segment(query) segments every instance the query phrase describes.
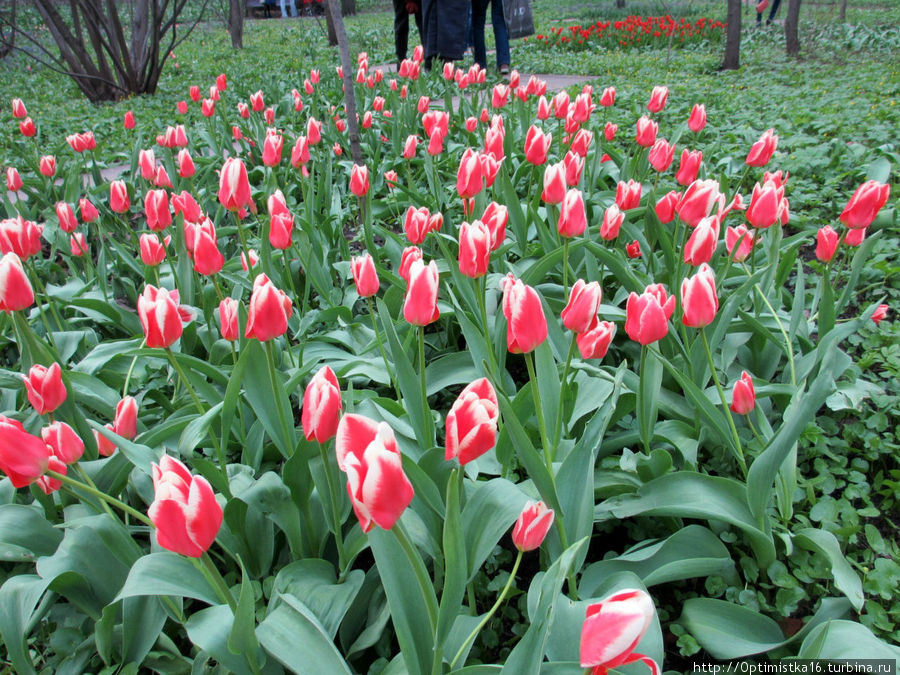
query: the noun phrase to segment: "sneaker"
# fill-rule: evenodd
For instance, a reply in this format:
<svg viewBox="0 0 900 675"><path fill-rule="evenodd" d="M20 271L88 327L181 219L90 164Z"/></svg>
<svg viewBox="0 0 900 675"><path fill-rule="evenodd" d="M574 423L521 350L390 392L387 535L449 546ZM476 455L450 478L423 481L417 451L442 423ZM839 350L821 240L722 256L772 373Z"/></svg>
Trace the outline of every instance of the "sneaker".
<svg viewBox="0 0 900 675"><path fill-rule="evenodd" d="M510 73L510 65L502 65L499 70L501 77L504 81L509 79Z"/></svg>

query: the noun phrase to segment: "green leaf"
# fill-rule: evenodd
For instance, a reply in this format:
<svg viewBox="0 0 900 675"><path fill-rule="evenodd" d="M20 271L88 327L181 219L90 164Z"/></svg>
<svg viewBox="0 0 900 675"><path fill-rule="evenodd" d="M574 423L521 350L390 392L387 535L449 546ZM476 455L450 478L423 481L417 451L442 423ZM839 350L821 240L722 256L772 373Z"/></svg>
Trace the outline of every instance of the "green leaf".
<svg viewBox="0 0 900 675"><path fill-rule="evenodd" d="M468 578L465 541L460 516L460 486L462 478L460 468L453 471L447 484L446 513L443 532L443 544L445 577L439 607L435 641L437 645L443 645L461 608ZM452 658L452 653L448 655Z"/></svg>
<svg viewBox="0 0 900 675"><path fill-rule="evenodd" d="M693 598L685 601L680 621L712 656L718 659L734 659L769 651L781 645L785 640L781 630L773 620L748 608L720 600L707 598Z"/></svg>
<svg viewBox="0 0 900 675"><path fill-rule="evenodd" d="M31 618L41 598L49 586L52 580L33 575L22 574L10 577L0 588L0 634L16 672L23 674L35 673L25 641L25 631L31 622Z"/></svg>
<svg viewBox="0 0 900 675"><path fill-rule="evenodd" d="M62 532L51 525L45 518L41 510L35 507L18 504L5 504L0 507L0 560L11 562L33 561L36 557L53 555L63 538Z"/></svg>
<svg viewBox="0 0 900 675"><path fill-rule="evenodd" d="M185 624L188 636L193 643L208 654L222 665L238 675L250 675L251 671L246 660L243 656L233 654L226 646L233 627L234 616L229 606L223 604L210 607L193 613Z"/></svg>
<svg viewBox="0 0 900 675"><path fill-rule="evenodd" d="M139 596L172 596L187 597L201 600L213 606L220 602L215 590L189 558L167 551L151 553L138 559L132 567L124 584L115 599Z"/></svg>
<svg viewBox="0 0 900 675"><path fill-rule="evenodd" d="M189 457L195 448L199 445L207 438L209 428L222 411L224 405L224 401L220 401L209 409L206 413L198 416L187 425L180 436L178 447L178 453L182 456Z"/></svg>
<svg viewBox="0 0 900 675"><path fill-rule="evenodd" d="M889 182L891 173L891 166L889 160L885 157L882 156L877 158L871 162L867 169L867 180L874 180L883 183Z"/></svg>
<svg viewBox="0 0 900 675"><path fill-rule="evenodd" d="M534 350L535 369L537 377L538 388L546 426L549 434L555 429L560 395L560 378L556 363L553 357L549 341L545 341Z"/></svg>
<svg viewBox="0 0 900 675"><path fill-rule="evenodd" d="M262 344L255 340L248 340L244 348L248 352L246 368L243 379L246 399L263 425L267 434L285 458L292 457L295 447L293 416L287 394L281 386L274 386L270 380L268 361ZM288 430L284 428L278 413L279 405L288 424Z"/></svg>
<svg viewBox="0 0 900 675"><path fill-rule="evenodd" d="M125 598L122 602L122 635L123 647L122 652L123 662L141 664L159 637L166 620L166 613L159 598L151 597Z"/></svg>
<svg viewBox="0 0 900 675"><path fill-rule="evenodd" d="M233 626L228 638L227 647L234 654L247 654L255 652L258 646L254 631L256 623L255 608L255 598L251 582L242 563L239 558L241 573L241 585L237 607L235 608Z"/></svg>
<svg viewBox="0 0 900 675"><path fill-rule="evenodd" d="M663 364L654 348L645 346L642 350L638 405L636 410L641 437L644 447L650 450L653 436L653 430L656 423L658 412L658 393L661 387L663 372Z"/></svg>
<svg viewBox="0 0 900 675"><path fill-rule="evenodd" d="M126 458L138 469L145 474L150 475L152 464L159 462L163 454L162 448L152 449L145 445L136 443L118 435L104 425L89 419L88 424L95 430L114 443Z"/></svg>
<svg viewBox="0 0 900 675"><path fill-rule="evenodd" d="M504 478L496 478L486 482L479 483L474 493L468 498L461 519L463 525L468 567L467 583L473 579L502 536L511 528L528 499L518 486Z"/></svg>
<svg viewBox="0 0 900 675"><path fill-rule="evenodd" d="M351 675L351 670L311 610L300 601L292 596L283 596L283 600L259 625L256 630L257 637L265 650L291 671L300 675L312 675L345 673Z"/></svg>
<svg viewBox="0 0 900 675"><path fill-rule="evenodd" d="M820 529L808 528L796 532L793 539L796 544L803 548L821 553L828 559L830 568L837 588L842 591L857 611L861 611L864 603L862 584L857 574L842 553L837 538L830 532Z"/></svg>
<svg viewBox="0 0 900 675"><path fill-rule="evenodd" d="M868 659L884 659L893 660L900 667L900 648L888 644L879 639L866 627L856 622L844 620L833 620L816 627L805 637L798 653L798 658L833 659L859 659L862 654Z"/></svg>

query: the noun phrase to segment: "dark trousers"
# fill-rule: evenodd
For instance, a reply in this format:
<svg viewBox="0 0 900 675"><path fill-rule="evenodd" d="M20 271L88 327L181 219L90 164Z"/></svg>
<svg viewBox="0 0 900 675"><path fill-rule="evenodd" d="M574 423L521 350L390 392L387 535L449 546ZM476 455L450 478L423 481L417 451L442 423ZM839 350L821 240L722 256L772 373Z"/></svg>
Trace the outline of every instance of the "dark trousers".
<svg viewBox="0 0 900 675"><path fill-rule="evenodd" d="M394 12L395 12L394 23L395 50L398 64L407 57L409 29L409 15L406 8L406 0L393 0ZM421 4L417 3L419 8L414 15L415 21L420 39L422 41L422 17Z"/></svg>
<svg viewBox="0 0 900 675"><path fill-rule="evenodd" d="M771 24L780 6L781 0L772 0L767 21L767 24ZM762 13L757 13L757 24L761 24L762 18Z"/></svg>

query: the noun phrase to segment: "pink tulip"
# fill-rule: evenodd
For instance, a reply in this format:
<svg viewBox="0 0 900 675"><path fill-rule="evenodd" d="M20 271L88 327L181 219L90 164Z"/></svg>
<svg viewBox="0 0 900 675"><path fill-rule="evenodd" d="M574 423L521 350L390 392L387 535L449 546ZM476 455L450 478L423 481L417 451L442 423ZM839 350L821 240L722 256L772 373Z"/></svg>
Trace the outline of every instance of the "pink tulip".
<svg viewBox="0 0 900 675"><path fill-rule="evenodd" d="M351 258L351 271L356 287L358 295L365 298L373 296L379 291L380 284L372 256L366 251L362 255Z"/></svg>
<svg viewBox="0 0 900 675"><path fill-rule="evenodd" d="M642 189L641 183L630 178L627 182L619 181L617 185L615 204L623 211L639 207Z"/></svg>
<svg viewBox="0 0 900 675"><path fill-rule="evenodd" d="M306 440L315 440L320 444L325 443L336 435L342 407L340 388L336 377L330 366L323 366L313 377L305 389L302 409L301 422Z"/></svg>
<svg viewBox="0 0 900 675"><path fill-rule="evenodd" d="M781 221L783 215L787 208L787 202L784 196L785 186L778 187L775 182L770 180L762 185L758 183L754 186L750 204L746 211L745 216L749 223L757 228L767 228Z"/></svg>
<svg viewBox="0 0 900 675"><path fill-rule="evenodd" d="M550 145L552 142L552 134L545 134L533 124L529 129L526 135L525 146L525 159L532 164L537 165L543 165L547 160L547 156Z"/></svg>
<svg viewBox="0 0 900 675"><path fill-rule="evenodd" d="M633 292L629 295L626 305L626 316L625 331L631 339L643 345L650 344L659 340L666 336L668 332L668 321L674 312L675 304L675 296L669 296L662 284L653 284L646 287L645 291L640 295Z"/></svg>
<svg viewBox="0 0 900 675"><path fill-rule="evenodd" d="M177 290L170 291L147 284L138 299L137 311L145 336L146 346L153 348L168 348L181 337L183 330L183 324L189 320L189 315L179 306L179 295Z"/></svg>
<svg viewBox="0 0 900 675"><path fill-rule="evenodd" d="M0 220L0 251L4 254L13 253L23 260L40 253L42 248L42 241L41 237L44 225L26 220L20 215L13 218Z"/></svg>
<svg viewBox="0 0 900 675"><path fill-rule="evenodd" d="M822 262L830 262L834 257L836 253L839 241L839 235L834 229L828 226L819 229L817 233L817 245L815 250L815 254L818 260Z"/></svg>
<svg viewBox="0 0 900 675"><path fill-rule="evenodd" d="M561 317L566 328L576 333L582 333L587 331L597 316L602 296L599 282L595 281L587 283L582 279L578 279L572 287L567 305L562 311Z"/></svg>
<svg viewBox="0 0 900 675"><path fill-rule="evenodd" d="M148 227L153 231L162 231L172 223L172 215L170 211L168 193L164 190L160 189L158 190L148 190L144 197L145 215Z"/></svg>
<svg viewBox="0 0 900 675"><path fill-rule="evenodd" d="M719 182L711 180L695 180L680 197L676 205L675 210L681 220L693 228L704 218L710 215L714 206L724 207L725 197L719 190Z"/></svg>
<svg viewBox="0 0 900 675"><path fill-rule="evenodd" d="M240 304L238 300L230 297L226 297L219 303L219 317L220 331L222 338L228 341L235 341L239 339L239 310Z"/></svg>
<svg viewBox="0 0 900 675"><path fill-rule="evenodd" d="M679 168L676 174L676 181L683 186L688 186L696 180L702 161L702 151L691 151L684 149L682 153Z"/></svg>
<svg viewBox="0 0 900 675"><path fill-rule="evenodd" d="M707 120L706 110L704 104L694 104L688 120L688 127L693 133L698 133L706 126Z"/></svg>
<svg viewBox="0 0 900 675"><path fill-rule="evenodd" d="M16 420L0 415L0 471L8 476L13 487L20 488L35 482L44 474L48 467L50 455L46 444L41 439L26 432L22 424Z"/></svg>
<svg viewBox="0 0 900 675"><path fill-rule="evenodd" d="M659 172L665 172L672 164L674 157L675 148L674 144L670 144L664 139L657 139L650 150L648 156L649 162L654 169Z"/></svg>
<svg viewBox="0 0 900 675"><path fill-rule="evenodd" d="M581 357L586 360L603 358L606 354L616 332L616 324L608 321L599 321L599 318L595 316L587 331L576 334L576 341Z"/></svg>
<svg viewBox="0 0 900 675"><path fill-rule="evenodd" d="M427 266L420 260L411 262L409 270L409 280L403 309L404 317L411 325L425 326L439 319L439 311L437 305L437 299L439 287L439 275L436 262L432 260Z"/></svg>
<svg viewBox="0 0 900 675"><path fill-rule="evenodd" d="M708 263L712 258L718 244L720 232L720 224L718 216L711 216L701 220L691 234L685 246L683 257L684 261L694 266L698 266L703 263Z"/></svg>
<svg viewBox="0 0 900 675"><path fill-rule="evenodd" d="M755 408L755 392L753 380L747 371L742 371L740 379L734 384L730 409L737 414L747 415Z"/></svg>
<svg viewBox="0 0 900 675"><path fill-rule="evenodd" d="M696 275L682 280L681 293L681 300L683 312L682 321L684 325L699 328L710 324L714 319L719 307L714 274L711 268L704 263L700 265Z"/></svg>
<svg viewBox="0 0 900 675"><path fill-rule="evenodd" d="M662 111L666 105L669 92L668 87L662 86L655 86L652 91L650 99L647 105L647 109L652 113L657 113Z"/></svg>
<svg viewBox="0 0 900 675"><path fill-rule="evenodd" d="M554 521L554 510L549 508L543 502L528 501L524 507L513 528L512 537L513 542L517 549L523 552L533 551L541 546Z"/></svg>
<svg viewBox="0 0 900 675"><path fill-rule="evenodd" d="M487 273L489 265L491 249L491 232L487 225L478 219L471 223L463 222L459 231L459 267L461 273L471 278L478 278Z"/></svg>
<svg viewBox="0 0 900 675"><path fill-rule="evenodd" d="M462 156L458 170L457 177L457 192L464 200L473 197L483 190L484 185L482 164L478 153L471 148L467 148Z"/></svg>
<svg viewBox="0 0 900 675"><path fill-rule="evenodd" d="M84 451L84 443L70 425L60 421L55 421L41 429L41 437L51 451L53 455L65 464L72 464L80 459Z"/></svg>
<svg viewBox="0 0 900 675"><path fill-rule="evenodd" d="M284 334L287 330L287 322L292 313L292 305L291 301L284 292L276 287L265 274L260 274L255 278L249 307L247 324L244 334L246 338L255 338L260 341L264 342Z"/></svg>
<svg viewBox="0 0 900 675"><path fill-rule="evenodd" d="M73 208L67 202L57 202L55 209L59 223L60 229L67 233L72 233L77 229L78 223Z"/></svg>
<svg viewBox="0 0 900 675"><path fill-rule="evenodd" d="M659 199L655 207L655 213L662 224L666 224L675 219L675 209L680 197L678 191L672 190Z"/></svg>
<svg viewBox="0 0 900 675"><path fill-rule="evenodd" d="M20 258L14 252L8 252L0 260L0 310L9 313L26 309L34 303L34 295L32 287L26 275Z"/></svg>
<svg viewBox="0 0 900 675"><path fill-rule="evenodd" d="M646 116L642 116L637 120L636 127L636 135L635 140L637 144L643 147L650 147L655 143L658 130L658 124Z"/></svg>
<svg viewBox="0 0 900 675"><path fill-rule="evenodd" d="M28 401L39 415L49 414L53 412L66 400L67 392L62 379L62 372L59 363L53 363L49 368L39 364L33 365L30 369L28 375L23 377L23 381L26 388Z"/></svg>
<svg viewBox="0 0 900 675"><path fill-rule="evenodd" d="M869 180L858 187L848 202L841 214L840 219L847 227L855 229L860 228L867 228L874 220L881 208L886 204L890 191L890 186L874 180Z"/></svg>
<svg viewBox="0 0 900 675"><path fill-rule="evenodd" d="M508 350L512 353L529 353L546 340L548 333L546 320L540 298L535 290L509 273L500 284L503 291L502 309L507 321L507 340Z"/></svg>
<svg viewBox="0 0 900 675"><path fill-rule="evenodd" d="M614 203L604 211L603 220L601 226L600 235L603 240L611 241L617 237L625 218L625 213L621 211L617 204Z"/></svg>
<svg viewBox="0 0 900 675"><path fill-rule="evenodd" d="M757 142L753 144L747 156L745 161L748 166L759 167L763 166L768 163L777 148L778 138L773 129L768 129L760 138Z"/></svg>
<svg viewBox="0 0 900 675"><path fill-rule="evenodd" d="M756 241L753 231L747 229L743 224L736 227L728 227L726 231L725 242L726 240L726 249L729 255L731 255L740 238L740 243L737 251L734 255L734 260L740 262L746 259L749 255Z"/></svg>
<svg viewBox="0 0 900 675"><path fill-rule="evenodd" d="M247 171L243 162L239 159L232 157L226 160L220 172L220 184L218 194L219 202L228 210L236 212L246 207L251 202L251 191Z"/></svg>
<svg viewBox="0 0 900 675"><path fill-rule="evenodd" d="M657 665L651 658L633 652L648 630L653 619L655 610L652 599L642 590L627 589L618 592L587 608L581 635L580 663L583 668L594 668L594 674L605 673L620 666L639 661L645 663L654 675L660 673Z"/></svg>
<svg viewBox="0 0 900 675"><path fill-rule="evenodd" d="M496 444L499 410L496 394L493 387L485 377L469 384L458 396L446 418L446 431L445 456L446 461L456 458L460 465L464 465L491 450Z"/></svg>
<svg viewBox="0 0 900 675"><path fill-rule="evenodd" d="M560 213L558 221L558 231L561 236L568 237L574 237L583 234L587 227L586 209L583 196L581 191L575 188L570 188L566 193L560 209Z"/></svg>

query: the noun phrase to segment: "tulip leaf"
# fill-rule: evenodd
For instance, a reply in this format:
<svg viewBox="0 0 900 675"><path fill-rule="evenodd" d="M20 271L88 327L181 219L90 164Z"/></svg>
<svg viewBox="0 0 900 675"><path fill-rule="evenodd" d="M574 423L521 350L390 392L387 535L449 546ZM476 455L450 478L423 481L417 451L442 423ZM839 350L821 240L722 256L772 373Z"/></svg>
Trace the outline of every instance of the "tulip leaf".
<svg viewBox="0 0 900 675"><path fill-rule="evenodd" d="M164 453L161 449L152 449L146 445L135 443L118 435L103 425L91 420L87 420L88 424L99 433L115 444L119 451L138 469L149 476L151 469L151 465L159 461Z"/></svg>
<svg viewBox="0 0 900 675"><path fill-rule="evenodd" d="M293 417L287 393L280 384L271 382L268 362L262 344L255 340L248 340L243 348L248 352L247 363L243 379L246 399L263 425L269 437L284 457L288 458L293 455L295 447ZM287 429L278 413L278 407L282 408L282 415L287 415Z"/></svg>
<svg viewBox="0 0 900 675"><path fill-rule="evenodd" d="M231 372L225 393L221 415L221 443L226 446L232 434L232 424L235 411L241 404L240 396L243 384L243 376L251 354L251 350L243 349Z"/></svg>
<svg viewBox="0 0 900 675"><path fill-rule="evenodd" d="M129 571L128 576L115 599L145 595L154 596L174 596L194 598L212 605L218 604L221 600L213 588L191 559L168 551L149 553L138 559Z"/></svg>
<svg viewBox="0 0 900 675"><path fill-rule="evenodd" d="M467 582L472 580L501 538L513 525L528 499L518 486L503 478L497 478L479 484L474 493L468 497L461 519L463 524L468 566Z"/></svg>
<svg viewBox="0 0 900 675"><path fill-rule="evenodd" d="M861 611L864 603L863 588L858 575L847 561L840 549L839 543L835 535L828 531L820 529L808 528L795 532L793 540L800 547L820 553L828 559L829 565L837 588L842 591L857 611Z"/></svg>
<svg viewBox="0 0 900 675"><path fill-rule="evenodd" d="M196 417L186 425L179 439L178 450L179 455L186 457L190 456L194 449L199 445L207 438L209 429L212 424L220 414L224 405L224 401L220 401L203 414Z"/></svg>
<svg viewBox="0 0 900 675"><path fill-rule="evenodd" d="M351 670L313 613L303 602L292 596L285 596L280 604L266 616L256 629L256 635L265 650L291 671L300 675L317 675L321 673L337 674L342 673L351 674Z"/></svg>
<svg viewBox="0 0 900 675"><path fill-rule="evenodd" d="M63 538L62 532L51 525L37 507L18 504L5 504L0 507L0 560L8 562L22 562L34 560L38 557L53 555Z"/></svg>
<svg viewBox="0 0 900 675"><path fill-rule="evenodd" d="M552 434L556 426L560 395L560 375L553 357L549 341L546 340L534 350L535 369L543 413L548 433ZM551 444L554 439L550 438ZM555 448L550 449L555 452Z"/></svg>
<svg viewBox="0 0 900 675"><path fill-rule="evenodd" d="M228 650L237 655L254 653L258 645L254 631L256 622L255 611L255 599L252 585L242 561L238 559L241 570L241 584L238 603L234 613L234 620L227 644Z"/></svg>
<svg viewBox="0 0 900 675"><path fill-rule="evenodd" d="M438 646L444 644L458 614L459 614L465 592L468 575L465 540L461 520L460 490L463 477L461 468L453 471L447 484L446 507L443 534L443 546L445 578L440 600L435 641ZM452 658L452 653L443 656Z"/></svg>
<svg viewBox="0 0 900 675"><path fill-rule="evenodd" d="M900 663L900 648L886 643L878 638L865 626L854 621L844 620L831 620L817 625L811 630L803 641L798 653L798 658L811 659L858 659L863 653L867 659L885 659Z"/></svg>
<svg viewBox="0 0 900 675"><path fill-rule="evenodd" d="M252 672L244 656L234 654L228 649L227 642L232 631L234 623L234 616L227 604L209 607L193 613L184 625L186 629L191 642L225 667L238 675L250 675Z"/></svg>
<svg viewBox="0 0 900 675"><path fill-rule="evenodd" d="M638 396L638 401L636 409L638 424L644 448L649 452L653 438L653 431L658 417L658 394L661 387L663 372L663 364L656 349L651 346L643 346L641 353L640 374Z"/></svg>
<svg viewBox="0 0 900 675"><path fill-rule="evenodd" d="M866 238L860 246L856 247L850 266L850 274L839 300L835 308L835 314L840 315L847 306L851 299L856 300L856 287L863 269L872 259L873 250L882 237L882 232L876 232Z"/></svg>
<svg viewBox="0 0 900 675"><path fill-rule="evenodd" d="M34 575L23 574L11 576L0 588L0 634L16 672L24 674L35 673L25 641L27 628L31 623L32 616L41 598L53 580Z"/></svg>

